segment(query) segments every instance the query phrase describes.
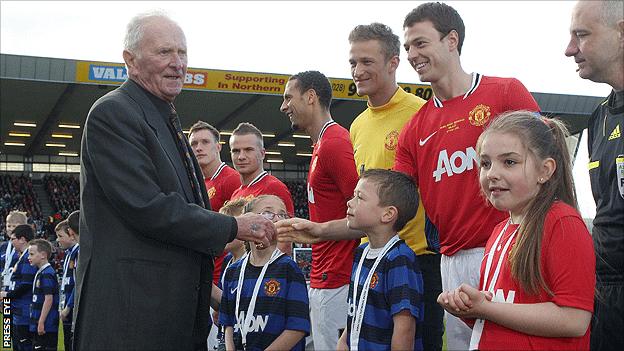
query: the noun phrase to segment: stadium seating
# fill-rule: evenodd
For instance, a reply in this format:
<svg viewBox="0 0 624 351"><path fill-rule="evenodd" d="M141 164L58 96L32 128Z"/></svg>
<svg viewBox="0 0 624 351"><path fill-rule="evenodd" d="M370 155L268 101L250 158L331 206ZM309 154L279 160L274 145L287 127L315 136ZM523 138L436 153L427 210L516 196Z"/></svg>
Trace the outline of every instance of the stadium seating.
<svg viewBox="0 0 624 351"><path fill-rule="evenodd" d="M25 211L28 217L36 226L37 231L41 230L43 226L41 207L39 202L33 190L32 180L27 175L16 175L0 174L0 229L3 239L5 234L6 228L5 220L9 212L14 210Z"/></svg>
<svg viewBox="0 0 624 351"><path fill-rule="evenodd" d="M283 182L287 185L287 186L292 196L293 201L295 210L295 216L301 218L309 219L309 215L308 206L307 196L306 181L302 180L287 180Z"/></svg>

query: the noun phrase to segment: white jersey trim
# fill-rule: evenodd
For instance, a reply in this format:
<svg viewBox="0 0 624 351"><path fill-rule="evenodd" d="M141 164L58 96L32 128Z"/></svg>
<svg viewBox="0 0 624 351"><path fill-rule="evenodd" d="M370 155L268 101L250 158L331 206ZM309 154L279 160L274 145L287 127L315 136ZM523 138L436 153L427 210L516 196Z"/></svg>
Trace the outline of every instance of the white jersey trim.
<svg viewBox="0 0 624 351"><path fill-rule="evenodd" d="M222 162L217 169L213 175L210 179L210 181L212 181L216 179L220 174L223 169L225 168L226 164L225 162Z"/></svg>
<svg viewBox="0 0 624 351"><path fill-rule="evenodd" d="M472 80L470 89L464 94L463 98L464 100L476 90L480 84L481 81L483 76L481 74L472 72ZM442 108L443 106L443 102L434 94L432 98L435 107Z"/></svg>
<svg viewBox="0 0 624 351"><path fill-rule="evenodd" d="M250 187L256 184L261 181L264 177L268 175L268 173L267 171L263 171L250 182L247 186L248 187Z"/></svg>

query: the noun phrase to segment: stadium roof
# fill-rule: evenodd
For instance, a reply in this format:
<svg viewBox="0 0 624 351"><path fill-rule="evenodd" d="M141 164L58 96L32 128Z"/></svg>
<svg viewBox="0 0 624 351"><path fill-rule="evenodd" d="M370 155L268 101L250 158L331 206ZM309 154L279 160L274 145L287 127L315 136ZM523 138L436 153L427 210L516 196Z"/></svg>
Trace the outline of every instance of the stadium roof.
<svg viewBox="0 0 624 351"><path fill-rule="evenodd" d="M89 108L101 96L114 89L126 79L126 71L122 63L99 62L0 54L0 153L30 158L39 156L66 157L66 163L77 163L83 126ZM278 74L189 68L185 88L175 102L181 121L183 129L188 130L193 123L201 119L213 125L223 132L222 141L228 141L227 131L231 131L241 122L248 121L257 126L265 135L265 146L268 152L266 160L280 160L285 164L307 166L311 149L311 140L291 131L288 119L279 111L285 82L289 74ZM589 116L603 98L597 97L533 93L543 112L566 121L573 135L584 129ZM366 98L357 96L351 79L330 78L334 92L331 113L336 121L347 128L358 114L366 108ZM398 83L405 89L427 98L431 96L430 85L405 83ZM227 143L223 144L222 160L230 162L229 148Z"/></svg>

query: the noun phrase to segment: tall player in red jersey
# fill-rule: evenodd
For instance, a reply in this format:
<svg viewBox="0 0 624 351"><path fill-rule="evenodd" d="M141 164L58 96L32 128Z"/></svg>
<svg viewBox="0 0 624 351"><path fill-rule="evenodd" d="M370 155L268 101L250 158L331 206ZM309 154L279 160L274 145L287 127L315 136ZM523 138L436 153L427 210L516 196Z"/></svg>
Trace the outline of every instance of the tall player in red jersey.
<svg viewBox="0 0 624 351"><path fill-rule="evenodd" d="M505 218L505 214L488 205L480 194L478 179L478 163L475 149L476 141L487 123L501 113L510 110L521 110L539 111L539 107L527 89L517 79L488 77L475 73L466 73L461 66L460 57L465 31L462 19L452 7L441 3L425 3L410 12L404 20L404 46L408 54L408 60L423 82L430 82L434 95L419 111L403 130L399 138L394 168L413 176L417 183L425 210L433 224L438 228L441 253L441 270L443 289L448 290L465 283L478 287L479 269L486 242L494 227ZM471 331L461 320L447 313L446 332L448 349L468 349Z"/></svg>
<svg viewBox="0 0 624 351"><path fill-rule="evenodd" d="M189 141L194 154L200 166L204 179L212 210L218 212L226 200L230 199L232 194L241 184L239 174L233 169L221 161L220 153L221 149L220 138L220 133L215 127L203 121L198 121L190 128ZM218 284L220 278L222 262L226 252L215 258L213 277L213 284Z"/></svg>
<svg viewBox="0 0 624 351"><path fill-rule="evenodd" d="M261 195L273 195L277 196L283 200L288 213L291 218L294 214L294 205L289 191L286 185L263 169L263 163L265 152L262 133L257 127L250 123L243 122L239 124L230 137L230 147L231 157L235 168L240 174L241 185L231 196L232 200L243 197L249 199ZM290 256L292 255L292 244L283 242L277 245L279 250Z"/></svg>
<svg viewBox="0 0 624 351"><path fill-rule="evenodd" d="M351 198L358 179L349 132L333 120L330 113L332 90L329 80L319 71L306 71L291 76L285 87L284 98L280 110L289 117L293 130L301 130L310 137L313 144L313 150L308 177L308 202L311 221L320 223L344 218L346 211L346 202ZM310 314L314 347L318 350L329 350L335 348L342 330L346 327L348 307L347 299L354 248L359 244L359 240L341 240L339 241L325 241L312 245L312 268L310 278Z"/></svg>

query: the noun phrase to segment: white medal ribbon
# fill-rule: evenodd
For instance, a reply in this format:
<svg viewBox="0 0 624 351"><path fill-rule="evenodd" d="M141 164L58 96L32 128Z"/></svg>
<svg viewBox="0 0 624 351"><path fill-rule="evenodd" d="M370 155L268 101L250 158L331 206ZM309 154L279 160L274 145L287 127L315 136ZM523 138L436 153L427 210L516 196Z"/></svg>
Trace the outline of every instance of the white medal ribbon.
<svg viewBox="0 0 624 351"><path fill-rule="evenodd" d="M38 270L35 275L33 283L32 290L33 302L36 302L36 297L35 293L36 285L38 277L43 270L49 266L50 266L50 263L48 262L45 264L40 268Z"/></svg>
<svg viewBox="0 0 624 351"><path fill-rule="evenodd" d="M369 289L370 291L370 283L377 267L380 262L386 254L392 247L395 243L399 241L399 236L396 235L387 242L382 251L377 257L370 270L365 281L358 302L357 292L359 285L359 280L361 271L364 261L370 250L370 244L364 249L355 273L352 302L354 306L354 314L352 319L350 337L350 350L358 350L359 337L362 325Z"/></svg>
<svg viewBox="0 0 624 351"><path fill-rule="evenodd" d="M488 287L488 280L492 264L493 258L498 246L508 227L511 222L511 218L510 218L496 239L491 248L487 258L483 283L484 287L487 286L487 291L491 292L494 296L495 293L494 288L500 273L500 269L505 258L508 249L514 237L518 230L519 226L515 229L506 242L501 252L493 275ZM480 340L484 326L485 320L481 319L477 319L473 327L469 349L472 350L477 350L479 345Z"/></svg>
<svg viewBox="0 0 624 351"><path fill-rule="evenodd" d="M27 249L22 252L17 261L12 269L10 269L8 277L9 277L9 280L8 291L11 291L15 289L16 282L11 280L12 277L24 255L28 252Z"/></svg>
<svg viewBox="0 0 624 351"><path fill-rule="evenodd" d="M10 240L8 241L5 253L5 261L2 273L3 279L3 286L8 286L10 281L11 259L15 251L15 249L12 244Z"/></svg>
<svg viewBox="0 0 624 351"><path fill-rule="evenodd" d="M67 275L67 272L69 268L69 264L71 260L71 258L74 253L79 246L79 244L75 244L69 252L65 259L63 267L63 274L61 284L60 302L59 306L60 310L64 309L65 305L65 296L64 294L66 285L69 283Z"/></svg>
<svg viewBox="0 0 624 351"><path fill-rule="evenodd" d="M242 338L243 349L245 348L246 342L246 338L248 331L248 327L250 324L255 308L258 293L268 266L284 254L279 249L275 249L272 254L268 262L264 264L260 273L256 281L249 305L243 322L240 318L239 314L241 295L243 285L245 269L250 257L250 253L247 253L242 259L241 267L237 284L236 300L235 307L235 317L237 321Z"/></svg>

